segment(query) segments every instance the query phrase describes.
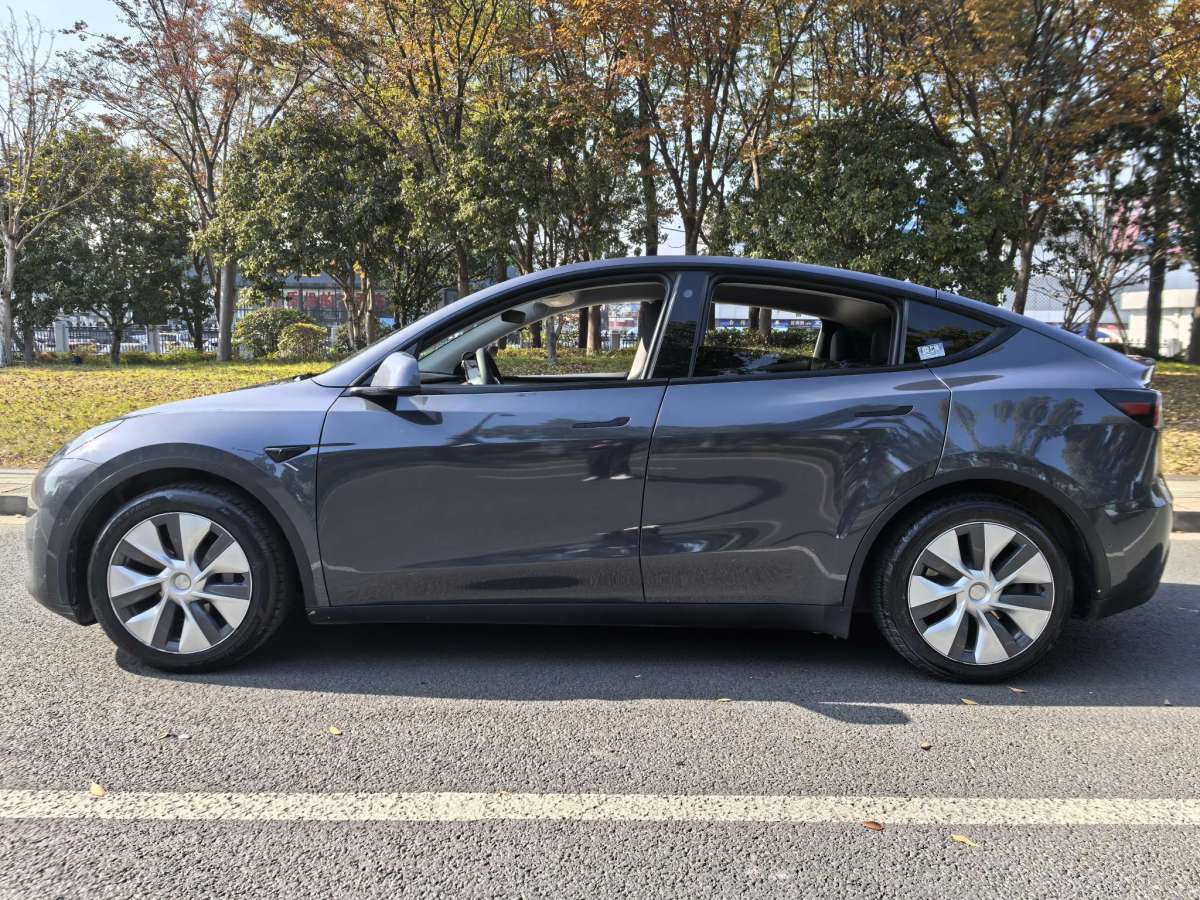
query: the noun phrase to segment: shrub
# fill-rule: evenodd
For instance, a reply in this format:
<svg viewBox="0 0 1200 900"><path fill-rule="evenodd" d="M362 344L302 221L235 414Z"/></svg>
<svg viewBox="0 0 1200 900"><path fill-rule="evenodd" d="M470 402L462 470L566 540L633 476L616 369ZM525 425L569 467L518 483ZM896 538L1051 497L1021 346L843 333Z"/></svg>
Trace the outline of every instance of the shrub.
<svg viewBox="0 0 1200 900"><path fill-rule="evenodd" d="M355 351L350 342L349 327L344 323L337 326L334 337L332 347L332 354L338 357L347 356Z"/></svg>
<svg viewBox="0 0 1200 900"><path fill-rule="evenodd" d="M269 356L277 351L281 334L288 326L301 323L314 324L310 318L299 310L287 308L266 307L250 312L237 322L233 336L234 342L250 351L251 355L257 357Z"/></svg>
<svg viewBox="0 0 1200 900"><path fill-rule="evenodd" d="M279 337L276 355L282 359L304 360L321 358L325 355L328 332L320 326L312 323L301 322L289 325L283 329Z"/></svg>
<svg viewBox="0 0 1200 900"><path fill-rule="evenodd" d="M192 348L178 347L167 352L161 355L161 360L165 363L188 363L208 361L215 358L214 354L209 353Z"/></svg>

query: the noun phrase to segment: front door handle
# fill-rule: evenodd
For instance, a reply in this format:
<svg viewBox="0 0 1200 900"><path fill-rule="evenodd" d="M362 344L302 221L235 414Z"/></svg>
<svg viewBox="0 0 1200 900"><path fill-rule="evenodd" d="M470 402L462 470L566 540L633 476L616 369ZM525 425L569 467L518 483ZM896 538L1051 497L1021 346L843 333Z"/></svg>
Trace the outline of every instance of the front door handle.
<svg viewBox="0 0 1200 900"><path fill-rule="evenodd" d="M898 416L906 415L912 412L914 406L910 405L901 405L890 407L867 408L859 409L854 411L854 416L858 418L868 418Z"/></svg>
<svg viewBox="0 0 1200 900"><path fill-rule="evenodd" d="M573 428L594 428L621 427L627 425L630 419L629 416L619 416L608 420L600 421L589 421L577 422L573 424Z"/></svg>

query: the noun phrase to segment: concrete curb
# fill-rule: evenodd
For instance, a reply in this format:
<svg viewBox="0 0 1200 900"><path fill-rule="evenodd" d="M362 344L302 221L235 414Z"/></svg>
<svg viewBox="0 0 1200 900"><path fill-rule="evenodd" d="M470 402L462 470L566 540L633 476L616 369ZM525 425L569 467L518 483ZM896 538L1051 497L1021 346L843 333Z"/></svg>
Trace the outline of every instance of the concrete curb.
<svg viewBox="0 0 1200 900"><path fill-rule="evenodd" d="M1173 520L1173 532L1196 532L1200 531L1200 511L1185 510L1185 511L1175 510Z"/></svg>
<svg viewBox="0 0 1200 900"><path fill-rule="evenodd" d="M27 497L20 495L5 494L0 496L0 515L27 515Z"/></svg>

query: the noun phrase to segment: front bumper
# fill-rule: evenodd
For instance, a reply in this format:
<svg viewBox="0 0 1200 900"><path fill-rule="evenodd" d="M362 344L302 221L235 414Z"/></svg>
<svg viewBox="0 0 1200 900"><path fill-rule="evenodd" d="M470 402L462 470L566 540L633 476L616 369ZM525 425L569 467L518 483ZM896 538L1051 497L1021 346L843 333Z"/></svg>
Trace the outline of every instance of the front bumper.
<svg viewBox="0 0 1200 900"><path fill-rule="evenodd" d="M97 468L97 464L84 460L59 457L51 461L36 477L32 486L25 529L27 556L27 589L34 599L50 610L79 624L92 624L95 620L88 600L70 581L74 562L71 555L82 485Z"/></svg>
<svg viewBox="0 0 1200 900"><path fill-rule="evenodd" d="M1121 612L1145 603L1153 597L1159 586L1168 559L1173 521L1172 498L1164 480L1158 477L1144 496L1135 501L1123 501L1093 511L1092 521L1104 555L1102 565L1107 574L1107 584L1098 585L1096 593L1088 607L1087 617L1095 619Z"/></svg>

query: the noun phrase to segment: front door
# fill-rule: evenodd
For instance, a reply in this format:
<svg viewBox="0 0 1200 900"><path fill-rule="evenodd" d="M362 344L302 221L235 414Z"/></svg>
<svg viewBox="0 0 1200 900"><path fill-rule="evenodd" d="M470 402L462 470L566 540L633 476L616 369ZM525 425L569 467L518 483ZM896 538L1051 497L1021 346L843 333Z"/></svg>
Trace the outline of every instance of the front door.
<svg viewBox="0 0 1200 900"><path fill-rule="evenodd" d="M323 431L317 484L319 537L329 592L334 605L362 604L488 602L641 601L643 597L638 555L639 521L650 437L665 388L662 383L608 381L595 384L433 386L414 396L379 402L347 394L332 406Z"/></svg>

